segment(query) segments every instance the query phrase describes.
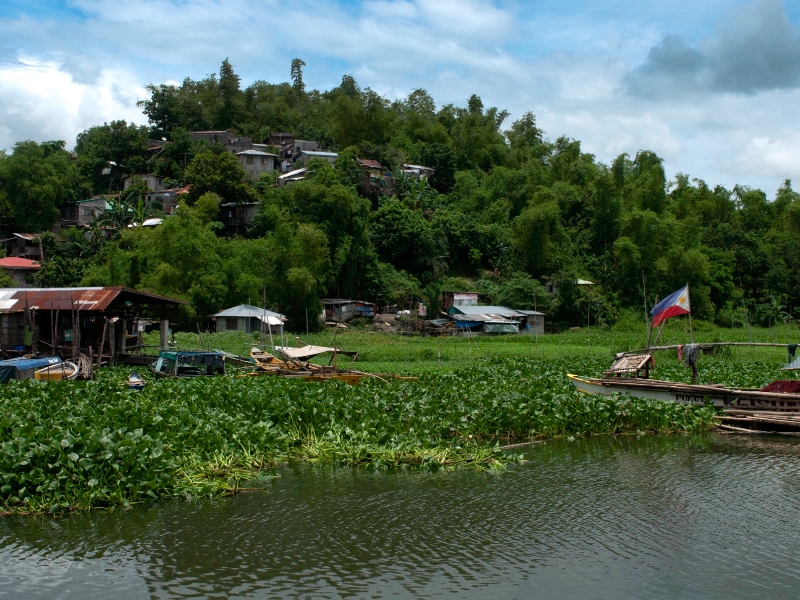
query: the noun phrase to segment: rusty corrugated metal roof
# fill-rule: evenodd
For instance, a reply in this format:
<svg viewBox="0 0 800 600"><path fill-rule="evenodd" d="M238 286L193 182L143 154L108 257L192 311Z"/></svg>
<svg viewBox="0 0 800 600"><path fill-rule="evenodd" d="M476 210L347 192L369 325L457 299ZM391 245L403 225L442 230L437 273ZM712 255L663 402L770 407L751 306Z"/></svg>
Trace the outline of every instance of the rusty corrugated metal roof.
<svg viewBox="0 0 800 600"><path fill-rule="evenodd" d="M57 288L0 288L0 311L16 311L27 308L31 308L39 310L59 310L102 311L108 309L115 300L119 300L119 304L130 300L131 305L170 305L187 304L184 301L130 289L119 286L109 287Z"/></svg>

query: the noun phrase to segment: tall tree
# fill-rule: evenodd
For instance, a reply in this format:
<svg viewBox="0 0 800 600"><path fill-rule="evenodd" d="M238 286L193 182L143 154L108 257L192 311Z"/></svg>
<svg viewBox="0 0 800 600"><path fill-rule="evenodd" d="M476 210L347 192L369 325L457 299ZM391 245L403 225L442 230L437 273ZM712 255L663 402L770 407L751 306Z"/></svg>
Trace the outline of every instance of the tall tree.
<svg viewBox="0 0 800 600"><path fill-rule="evenodd" d="M77 200L83 191L75 164L69 153L64 150L65 145L64 141L46 142L40 145L32 141L26 141L15 144L12 154L0 160L0 205L5 223L20 231L37 233L48 230L53 224L58 216L60 206L66 202Z"/></svg>
<svg viewBox="0 0 800 600"><path fill-rule="evenodd" d="M305 91L305 85L303 79L303 73L302 69L307 64L299 58L294 58L291 63L291 76L292 86L298 98L301 98Z"/></svg>

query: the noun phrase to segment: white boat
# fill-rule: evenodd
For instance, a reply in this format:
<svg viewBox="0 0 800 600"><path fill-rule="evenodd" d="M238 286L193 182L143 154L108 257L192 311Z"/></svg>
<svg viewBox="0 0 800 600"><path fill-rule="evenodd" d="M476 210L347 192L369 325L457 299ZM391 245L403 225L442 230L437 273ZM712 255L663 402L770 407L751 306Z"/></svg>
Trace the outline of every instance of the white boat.
<svg viewBox="0 0 800 600"><path fill-rule="evenodd" d="M65 361L60 363L49 365L34 372L35 380L46 381L75 380L80 373L80 369L76 363L69 361Z"/></svg>

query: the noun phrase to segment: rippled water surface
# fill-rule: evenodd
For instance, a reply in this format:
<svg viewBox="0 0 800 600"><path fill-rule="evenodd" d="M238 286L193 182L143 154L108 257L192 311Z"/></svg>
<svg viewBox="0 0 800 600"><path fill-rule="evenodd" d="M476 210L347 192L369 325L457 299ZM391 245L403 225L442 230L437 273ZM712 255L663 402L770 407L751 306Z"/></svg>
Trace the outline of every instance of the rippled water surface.
<svg viewBox="0 0 800 600"><path fill-rule="evenodd" d="M125 512L88 514L56 519L0 519L0 596L38 598L297 597L690 598L795 598L800 596L800 501L800 444L783 438L726 436L607 438L541 444L525 451L528 462L500 474L383 472L299 465L286 469L267 491L214 501L159 503Z"/></svg>

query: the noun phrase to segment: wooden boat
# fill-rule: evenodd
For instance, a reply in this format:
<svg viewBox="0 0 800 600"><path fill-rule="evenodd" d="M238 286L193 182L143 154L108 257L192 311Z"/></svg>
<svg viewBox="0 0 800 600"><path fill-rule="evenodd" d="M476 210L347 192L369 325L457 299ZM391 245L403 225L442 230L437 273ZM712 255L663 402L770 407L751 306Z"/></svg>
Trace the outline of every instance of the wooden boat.
<svg viewBox="0 0 800 600"><path fill-rule="evenodd" d="M52 364L35 371L34 376L36 380L43 381L49 381L72 380L76 379L80 373L80 368L76 363L69 361L65 361L56 364Z"/></svg>
<svg viewBox="0 0 800 600"><path fill-rule="evenodd" d="M11 379L20 380L30 379L35 377L36 371L48 366L61 365L62 359L57 356L38 357L24 356L0 361L0 383L8 383Z"/></svg>
<svg viewBox="0 0 800 600"><path fill-rule="evenodd" d="M225 357L221 352L213 351L181 351L171 350L160 352L158 357L152 365L152 369L155 374L164 377L189 377L225 375Z"/></svg>
<svg viewBox="0 0 800 600"><path fill-rule="evenodd" d="M338 348L307 345L298 348L276 347L276 352L280 358L256 348L251 349L251 356L257 364L257 369L248 374L252 376L267 375L274 375L306 381L328 381L335 380L354 385L366 378L416 380L416 377L405 377L394 374L375 374L351 369L359 353L344 351ZM330 353L331 357L329 365L321 365L310 362L313 358ZM347 368L339 368L337 363L339 354L353 358Z"/></svg>
<svg viewBox="0 0 800 600"><path fill-rule="evenodd" d="M127 388L130 390L134 390L139 391L143 390L146 385L146 381L136 372L132 372L128 377L127 382Z"/></svg>
<svg viewBox="0 0 800 600"><path fill-rule="evenodd" d="M250 357L255 365L262 370L266 369L267 370L278 368L288 368L289 366L286 361L280 360L270 353L255 346L252 346L250 353Z"/></svg>
<svg viewBox="0 0 800 600"><path fill-rule="evenodd" d="M767 386L768 390L752 388L729 388L719 384L687 384L651 379L648 376L654 360L651 354L618 357L602 378L583 377L572 374L567 374L574 387L583 393L609 395L614 393L627 394L633 397L676 402L682 404L701 405L710 404L717 408L765 412L791 412L800 413L800 392L771 391L775 385Z"/></svg>

